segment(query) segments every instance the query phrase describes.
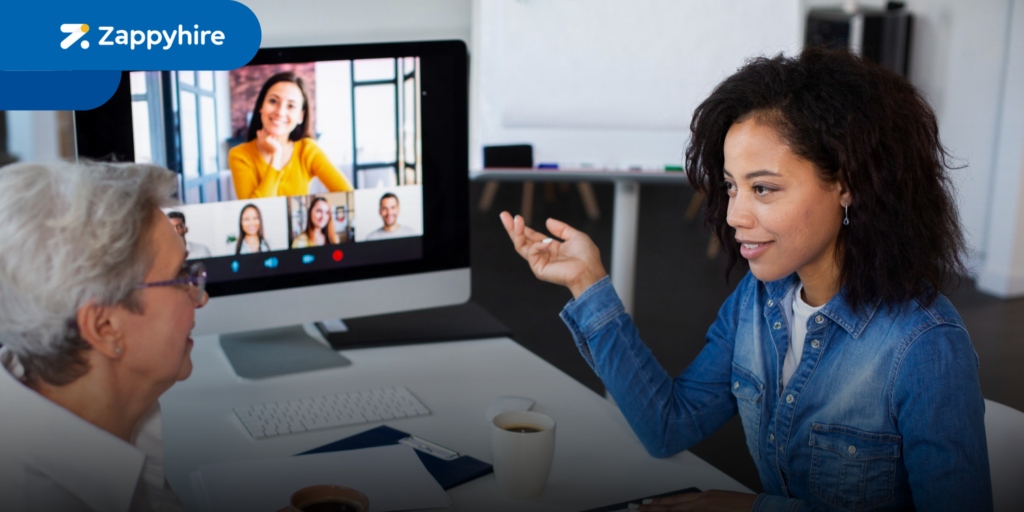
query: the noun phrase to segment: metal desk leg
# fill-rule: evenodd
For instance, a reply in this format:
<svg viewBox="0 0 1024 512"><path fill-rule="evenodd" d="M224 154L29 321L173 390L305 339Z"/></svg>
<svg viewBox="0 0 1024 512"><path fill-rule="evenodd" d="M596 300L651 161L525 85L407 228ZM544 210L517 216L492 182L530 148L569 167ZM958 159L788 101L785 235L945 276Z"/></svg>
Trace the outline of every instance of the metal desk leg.
<svg viewBox="0 0 1024 512"><path fill-rule="evenodd" d="M484 213L488 212L490 209L499 186L499 181L487 181L484 185L479 204L479 210Z"/></svg>
<svg viewBox="0 0 1024 512"><path fill-rule="evenodd" d="M520 214L523 217L525 225L530 226L532 221L532 211L534 191L534 181L525 181L523 184L523 193Z"/></svg>
<svg viewBox="0 0 1024 512"><path fill-rule="evenodd" d="M637 182L628 180L616 180L615 185L615 196L612 231L611 279L614 287L620 298L627 313L633 314L633 302L634 296L639 206L640 186Z"/></svg>
<svg viewBox="0 0 1024 512"><path fill-rule="evenodd" d="M600 212L591 183L582 181L577 183L577 187L584 205L588 220L595 221L600 218Z"/></svg>

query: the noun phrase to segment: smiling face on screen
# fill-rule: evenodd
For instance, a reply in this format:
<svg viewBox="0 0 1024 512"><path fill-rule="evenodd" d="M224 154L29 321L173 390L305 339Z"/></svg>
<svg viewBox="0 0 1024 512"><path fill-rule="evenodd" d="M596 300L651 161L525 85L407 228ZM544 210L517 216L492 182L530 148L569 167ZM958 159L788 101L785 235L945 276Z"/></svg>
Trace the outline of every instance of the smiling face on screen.
<svg viewBox="0 0 1024 512"><path fill-rule="evenodd" d="M244 236L257 236L260 234L261 220L259 211L254 207L248 207L242 212L241 219L241 225Z"/></svg>
<svg viewBox="0 0 1024 512"><path fill-rule="evenodd" d="M312 207L311 214L312 224L319 229L326 227L330 219L330 205L325 201L319 201Z"/></svg>
<svg viewBox="0 0 1024 512"><path fill-rule="evenodd" d="M304 120L304 98L301 90L294 82L282 81L276 83L269 88L260 109L263 129L274 136L287 136Z"/></svg>
<svg viewBox="0 0 1024 512"><path fill-rule="evenodd" d="M379 213L384 223L385 229L392 228L397 225L397 221L400 211L400 207L397 198L393 197L385 197L380 202L380 209Z"/></svg>

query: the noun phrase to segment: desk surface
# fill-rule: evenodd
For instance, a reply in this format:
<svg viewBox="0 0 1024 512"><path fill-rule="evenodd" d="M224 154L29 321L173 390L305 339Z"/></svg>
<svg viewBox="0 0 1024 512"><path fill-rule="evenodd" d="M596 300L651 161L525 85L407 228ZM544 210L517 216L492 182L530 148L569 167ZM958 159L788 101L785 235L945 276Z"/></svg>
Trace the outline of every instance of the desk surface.
<svg viewBox="0 0 1024 512"><path fill-rule="evenodd" d="M491 463L489 427L483 413L494 398L504 395L526 396L537 400L534 410L547 414L557 421L555 460L545 493L537 499L522 501L501 497L492 474L448 490L454 505L449 510L525 510L562 511L582 510L688 487L751 491L688 451L663 460L649 457L614 405L508 338L341 351L353 364L349 367L250 381L236 377L214 336L197 338L192 354L194 369L191 378L176 385L162 397L166 474L171 484L189 510L199 510L188 475L202 465L233 461L289 456L380 425L373 423L254 441L230 411L235 406L397 385L407 386L433 413L428 416L386 422L386 424Z"/></svg>

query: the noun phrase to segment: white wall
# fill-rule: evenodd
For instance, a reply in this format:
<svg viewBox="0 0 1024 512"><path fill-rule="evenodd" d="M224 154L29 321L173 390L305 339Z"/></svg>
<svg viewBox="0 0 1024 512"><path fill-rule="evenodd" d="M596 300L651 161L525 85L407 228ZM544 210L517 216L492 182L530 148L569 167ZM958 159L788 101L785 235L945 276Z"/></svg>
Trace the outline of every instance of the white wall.
<svg viewBox="0 0 1024 512"><path fill-rule="evenodd" d="M604 0L578 1L478 0L474 3L474 55L478 58L471 68L473 97L470 168L482 168L482 145L532 143L535 162L586 163L599 167L627 167L660 168L665 165L680 165L692 111L716 85L754 55L800 52L802 42L800 0L721 0L717 2L662 0Z"/></svg>
<svg viewBox="0 0 1024 512"><path fill-rule="evenodd" d="M8 143L8 152L20 161L41 162L60 160L59 125L56 111L7 111L6 116Z"/></svg>
<svg viewBox="0 0 1024 512"><path fill-rule="evenodd" d="M1001 99L1000 94L1006 55L1008 0L968 2L949 0L924 0L907 4L913 10L922 29L914 38L912 51L921 54L921 62L912 65L911 78L925 91L936 110L940 125L940 135L949 150L966 164L966 168L952 171L956 181L961 216L975 263L984 261L986 240L992 234L987 222L992 189L993 161Z"/></svg>
<svg viewBox="0 0 1024 512"><path fill-rule="evenodd" d="M470 36L470 0L307 0L299 2L283 2L279 0L241 0L240 2L250 8L260 21L263 33L262 47L362 43L371 42L462 39L468 43Z"/></svg>
<svg viewBox="0 0 1024 512"><path fill-rule="evenodd" d="M985 246L985 261L978 278L978 288L1001 297L1024 296L1024 178L1024 109L1024 0L1015 0L1009 18L1010 31L1007 52L998 128L994 154L991 201L988 214L988 234Z"/></svg>

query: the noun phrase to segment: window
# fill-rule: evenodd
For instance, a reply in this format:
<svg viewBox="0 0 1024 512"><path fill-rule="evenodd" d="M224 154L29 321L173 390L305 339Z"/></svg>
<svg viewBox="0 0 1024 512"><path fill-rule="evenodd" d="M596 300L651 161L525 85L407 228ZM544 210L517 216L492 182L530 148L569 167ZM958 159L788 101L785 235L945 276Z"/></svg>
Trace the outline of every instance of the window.
<svg viewBox="0 0 1024 512"><path fill-rule="evenodd" d="M353 165L356 188L415 184L420 182L419 157L420 147L417 130L419 119L419 97L417 57L356 60L351 62L353 119Z"/></svg>
<svg viewBox="0 0 1024 512"><path fill-rule="evenodd" d="M353 168L357 188L371 188L379 186L393 186L397 184L398 151L397 114L397 79L396 58L352 61L353 148L354 162Z"/></svg>
<svg viewBox="0 0 1024 512"><path fill-rule="evenodd" d="M182 177L183 200L187 203L216 202L228 199L228 193L221 178L221 170L218 163L219 138L217 134L217 93L213 71L176 71L177 110L180 138L179 142L180 170Z"/></svg>
<svg viewBox="0 0 1024 512"><path fill-rule="evenodd" d="M161 102L161 72L133 72L129 74L132 108L135 161L139 163L151 163L163 166L168 166L164 143L164 121Z"/></svg>
<svg viewBox="0 0 1024 512"><path fill-rule="evenodd" d="M403 171L400 177L400 185L417 184L421 182L419 162L420 142L417 131L419 124L419 82L418 77L417 58L407 57L401 60L402 83L401 138L403 142L399 168Z"/></svg>

